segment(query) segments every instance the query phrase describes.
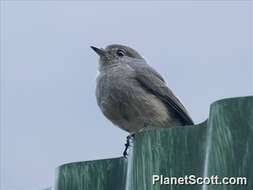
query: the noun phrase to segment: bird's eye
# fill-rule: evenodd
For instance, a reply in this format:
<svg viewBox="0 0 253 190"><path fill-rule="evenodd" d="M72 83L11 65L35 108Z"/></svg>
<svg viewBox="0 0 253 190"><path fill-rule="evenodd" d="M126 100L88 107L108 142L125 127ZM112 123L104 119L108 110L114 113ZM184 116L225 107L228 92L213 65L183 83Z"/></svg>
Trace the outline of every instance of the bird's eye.
<svg viewBox="0 0 253 190"><path fill-rule="evenodd" d="M116 52L119 57L123 57L125 54L126 53L122 50L117 50L117 52Z"/></svg>

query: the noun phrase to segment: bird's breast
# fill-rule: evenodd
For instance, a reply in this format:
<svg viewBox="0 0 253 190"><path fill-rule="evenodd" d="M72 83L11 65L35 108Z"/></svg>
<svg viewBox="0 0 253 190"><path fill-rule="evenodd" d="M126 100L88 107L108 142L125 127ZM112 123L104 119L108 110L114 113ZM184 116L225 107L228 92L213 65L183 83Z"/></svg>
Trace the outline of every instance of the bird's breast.
<svg viewBox="0 0 253 190"><path fill-rule="evenodd" d="M100 73L97 79L96 94L98 104L104 113L105 112L111 112L110 110L118 111L118 109L121 109L121 105L123 104L126 106L129 102L131 97L134 96L134 89L136 85L134 79L134 75L133 71L129 70L126 68L119 67L115 67L107 71L103 72Z"/></svg>
<svg viewBox="0 0 253 190"><path fill-rule="evenodd" d="M140 129L145 127L145 125L155 125L160 127L165 126L170 117L168 113L167 109L163 102L154 95L148 92L140 86L137 80L135 80L134 73L123 68L115 68L115 70L100 73L97 79L97 83L96 92L97 102L104 115L116 125L125 130L130 132L137 131Z"/></svg>

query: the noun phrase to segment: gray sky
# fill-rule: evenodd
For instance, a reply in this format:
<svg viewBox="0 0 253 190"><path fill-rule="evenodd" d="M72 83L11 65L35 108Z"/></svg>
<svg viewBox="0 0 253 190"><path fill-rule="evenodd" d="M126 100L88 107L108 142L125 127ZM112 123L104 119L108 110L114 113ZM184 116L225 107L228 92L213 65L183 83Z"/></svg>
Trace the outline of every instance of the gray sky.
<svg viewBox="0 0 253 190"><path fill-rule="evenodd" d="M142 2L121 2L55 1L51 2L43 1L38 2L26 1L1 1L1 190L31 190L46 187L53 183L54 169L61 164L69 162L116 157L121 156L124 146L126 133L115 127L102 115L96 103L94 92L97 69L97 55L88 47L92 45L102 47L112 43L121 43L135 48L146 58L148 62L162 74L171 88L182 101L197 124L208 117L209 106L213 101L223 98L238 96L244 96L252 94L252 4L248 1L221 1L189 2L185 1L175 2Z"/></svg>

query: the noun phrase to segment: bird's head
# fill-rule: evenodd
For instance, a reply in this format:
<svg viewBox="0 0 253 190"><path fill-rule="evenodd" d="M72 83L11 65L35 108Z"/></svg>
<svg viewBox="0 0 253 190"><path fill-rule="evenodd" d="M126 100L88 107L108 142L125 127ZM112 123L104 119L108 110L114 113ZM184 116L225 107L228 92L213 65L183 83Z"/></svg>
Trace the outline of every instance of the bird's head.
<svg viewBox="0 0 253 190"><path fill-rule="evenodd" d="M103 48L99 48L92 46L91 47L99 56L100 59L99 60L100 67L106 67L110 65L125 64L134 59L143 59L143 57L135 50L129 47L122 45L116 44L115 44L107 46L104 50Z"/></svg>

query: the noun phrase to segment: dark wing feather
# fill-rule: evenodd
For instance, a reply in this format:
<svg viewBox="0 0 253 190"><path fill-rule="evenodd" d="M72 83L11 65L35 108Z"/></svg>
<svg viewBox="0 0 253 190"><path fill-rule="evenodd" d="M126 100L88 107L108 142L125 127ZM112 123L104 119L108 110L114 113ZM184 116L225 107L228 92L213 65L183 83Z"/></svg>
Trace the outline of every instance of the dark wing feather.
<svg viewBox="0 0 253 190"><path fill-rule="evenodd" d="M162 77L152 68L144 62L133 62L129 64L136 72L136 80L146 89L150 92L155 95L169 107L169 109L173 109L181 118L185 125L193 125L194 123L190 116L188 114L186 110L179 100L167 86Z"/></svg>

